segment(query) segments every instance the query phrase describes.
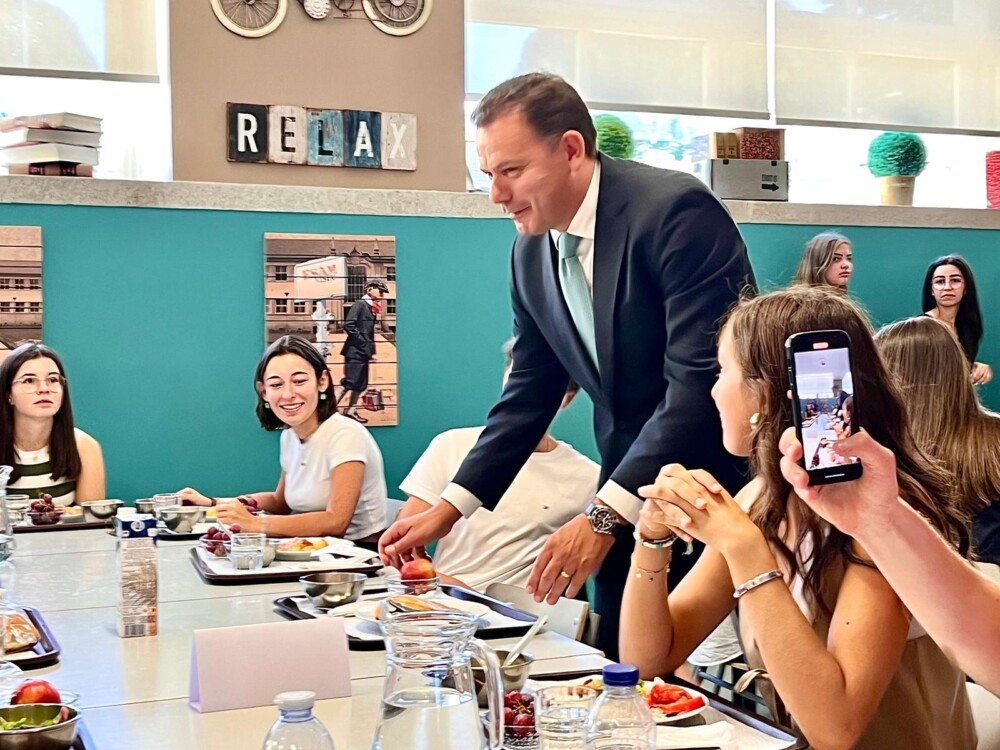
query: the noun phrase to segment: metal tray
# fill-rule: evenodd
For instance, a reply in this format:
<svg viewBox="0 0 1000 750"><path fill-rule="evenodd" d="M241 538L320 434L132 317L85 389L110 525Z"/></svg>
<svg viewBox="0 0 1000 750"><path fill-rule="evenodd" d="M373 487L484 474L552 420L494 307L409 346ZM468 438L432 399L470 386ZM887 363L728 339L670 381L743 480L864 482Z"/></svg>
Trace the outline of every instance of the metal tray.
<svg viewBox="0 0 1000 750"><path fill-rule="evenodd" d="M70 748L70 750L98 750L97 746L90 735L84 723L82 712L77 723L78 732L76 738Z"/></svg>
<svg viewBox="0 0 1000 750"><path fill-rule="evenodd" d="M297 581L300 577L311 573L332 572L356 572L371 576L383 568L381 562L373 563L348 570L340 569L325 571L321 568L302 570L269 571L269 568L263 568L259 573L235 575L224 575L217 573L211 569L198 553L198 547L192 547L190 551L192 563L202 579L210 585L235 585Z"/></svg>
<svg viewBox="0 0 1000 750"><path fill-rule="evenodd" d="M786 750L808 750L810 746L806 740L797 736L789 729L759 715L715 694L710 693L687 681L671 675L663 678L665 681L700 692L708 701L710 707L722 714L769 737L791 743ZM601 675L601 670L587 669L578 671L570 671L541 675L531 675L548 681L568 680L593 675Z"/></svg>
<svg viewBox="0 0 1000 750"><path fill-rule="evenodd" d="M28 533L90 529L103 529L113 527L113 519L106 520L84 521L74 521L66 523L61 522L54 524L33 526L29 524L17 524L12 526L14 533Z"/></svg>
<svg viewBox="0 0 1000 750"><path fill-rule="evenodd" d="M39 641L30 649L9 653L6 658L20 668L27 670L35 669L50 665L58 661L60 653L60 647L41 614L35 608L18 606L17 609L22 610L39 633Z"/></svg>
<svg viewBox="0 0 1000 750"><path fill-rule="evenodd" d="M477 633L478 637L500 638L513 637L525 633L536 620L536 616L518 609L482 593L450 585L439 586L441 591L455 598L480 603L501 614L524 623L523 626L502 627L482 629ZM275 608L283 615L291 619L314 619L315 615L299 608L298 602L306 598L302 595L280 597L274 600ZM384 650L384 642L380 640L364 640L348 635L348 645L351 650Z"/></svg>

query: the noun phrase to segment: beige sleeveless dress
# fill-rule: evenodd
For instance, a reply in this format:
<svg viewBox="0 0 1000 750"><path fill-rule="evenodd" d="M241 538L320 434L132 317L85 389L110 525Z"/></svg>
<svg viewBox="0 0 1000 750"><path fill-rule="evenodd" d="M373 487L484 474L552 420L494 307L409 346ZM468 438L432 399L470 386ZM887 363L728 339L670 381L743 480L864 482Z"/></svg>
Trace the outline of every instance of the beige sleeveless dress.
<svg viewBox="0 0 1000 750"><path fill-rule="evenodd" d="M947 658L938 646L915 621L911 621L910 629L900 662L871 722L861 739L854 747L858 750L976 750L977 738L965 684L965 676ZM815 631L825 644L828 638L829 618L820 611L814 614L803 593L803 580L797 576L788 584L801 610L812 622ZM757 686L774 715L782 724L796 728L793 717L789 717L768 680L759 678ZM748 665L756 669L766 669L746 619L741 617L741 633ZM845 571L842 565L839 570L832 571L824 591L828 601L835 601Z"/></svg>

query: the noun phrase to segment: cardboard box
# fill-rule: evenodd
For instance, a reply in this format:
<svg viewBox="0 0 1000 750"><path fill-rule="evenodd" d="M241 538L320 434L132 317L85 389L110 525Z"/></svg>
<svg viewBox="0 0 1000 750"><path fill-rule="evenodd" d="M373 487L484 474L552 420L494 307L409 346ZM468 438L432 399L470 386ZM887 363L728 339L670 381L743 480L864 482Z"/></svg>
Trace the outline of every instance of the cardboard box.
<svg viewBox="0 0 1000 750"><path fill-rule="evenodd" d="M691 140L691 158L693 162L708 159L740 158L740 146L738 136L732 132L713 132L697 136Z"/></svg>
<svg viewBox="0 0 1000 750"><path fill-rule="evenodd" d="M739 140L739 158L749 159L778 160L784 159L784 129L743 127L734 129L733 133Z"/></svg>
<svg viewBox="0 0 1000 750"><path fill-rule="evenodd" d="M705 182L720 199L750 200L788 201L788 165L787 161L744 159L711 159L698 162L694 165L694 174Z"/></svg>

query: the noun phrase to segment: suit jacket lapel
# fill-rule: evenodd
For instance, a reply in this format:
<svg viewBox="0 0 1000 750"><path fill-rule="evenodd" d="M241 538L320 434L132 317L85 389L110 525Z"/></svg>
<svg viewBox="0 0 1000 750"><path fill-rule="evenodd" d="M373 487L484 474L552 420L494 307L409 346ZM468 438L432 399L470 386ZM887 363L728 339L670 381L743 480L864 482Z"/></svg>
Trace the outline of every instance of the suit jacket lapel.
<svg viewBox="0 0 1000 750"><path fill-rule="evenodd" d="M618 282L628 240L628 226L625 213L628 200L626 184L619 177L620 165L614 160L600 155L601 173L595 233L593 295L596 343L601 376L601 385L607 395L611 397L614 374L614 332Z"/></svg>
<svg viewBox="0 0 1000 750"><path fill-rule="evenodd" d="M597 370L584 346L563 295L558 274L558 252L548 232L542 237L538 238L538 251L548 253L549 262L545 265L546 271L543 280L546 298L552 301L550 308L553 313L556 334L562 338L572 358L572 362L567 362L567 368L583 388L595 398L600 392L600 380Z"/></svg>

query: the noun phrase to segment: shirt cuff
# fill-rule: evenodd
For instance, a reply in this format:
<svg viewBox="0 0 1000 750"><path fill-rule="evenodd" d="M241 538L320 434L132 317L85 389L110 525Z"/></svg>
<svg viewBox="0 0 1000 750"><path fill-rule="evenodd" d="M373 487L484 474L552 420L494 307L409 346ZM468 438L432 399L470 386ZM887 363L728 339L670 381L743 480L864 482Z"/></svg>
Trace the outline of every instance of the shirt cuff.
<svg viewBox="0 0 1000 750"><path fill-rule="evenodd" d="M597 492L597 497L633 525L637 525L643 502L639 497L626 490L615 482L610 480Z"/></svg>
<svg viewBox="0 0 1000 750"><path fill-rule="evenodd" d="M441 498L452 505L466 518L472 515L483 504L474 495L463 487L454 483L450 483L441 494Z"/></svg>

